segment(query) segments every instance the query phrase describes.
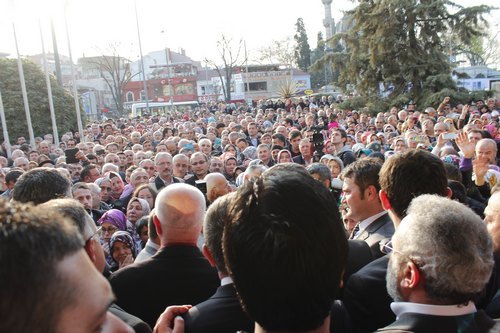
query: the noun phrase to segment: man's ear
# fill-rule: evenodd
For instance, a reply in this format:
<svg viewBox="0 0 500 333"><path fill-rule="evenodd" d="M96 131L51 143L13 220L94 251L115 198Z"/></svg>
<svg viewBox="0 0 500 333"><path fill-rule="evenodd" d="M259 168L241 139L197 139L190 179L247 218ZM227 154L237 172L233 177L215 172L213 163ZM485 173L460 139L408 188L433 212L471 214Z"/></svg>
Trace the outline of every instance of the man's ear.
<svg viewBox="0 0 500 333"><path fill-rule="evenodd" d="M209 262L212 267L215 267L215 261L212 254L206 245L205 243L202 248L202 252L205 257Z"/></svg>
<svg viewBox="0 0 500 333"><path fill-rule="evenodd" d="M380 190L379 192L379 196L382 206L385 209L383 210L389 211L392 207L392 206L387 196L387 194L384 190Z"/></svg>
<svg viewBox="0 0 500 333"><path fill-rule="evenodd" d="M416 289L422 281L422 277L421 273L419 269L413 261L409 260L405 265L403 269L403 276L401 281L400 284L402 288L411 289Z"/></svg>
<svg viewBox="0 0 500 333"><path fill-rule="evenodd" d="M447 198L451 199L452 195L453 195L453 191L452 190L450 187L447 187L447 191L446 196Z"/></svg>
<svg viewBox="0 0 500 333"><path fill-rule="evenodd" d="M375 199L379 199L379 193L377 193L377 191L374 185L369 185L365 190L365 195L368 195L368 199L372 200Z"/></svg>
<svg viewBox="0 0 500 333"><path fill-rule="evenodd" d="M95 242L95 241L92 237L87 243L86 241L84 248L87 254L93 263L95 264L96 260L97 260L96 253L95 251L93 242Z"/></svg>
<svg viewBox="0 0 500 333"><path fill-rule="evenodd" d="M153 222L155 226L157 234L160 236L162 235L162 228L159 220L157 216L155 215L153 218Z"/></svg>

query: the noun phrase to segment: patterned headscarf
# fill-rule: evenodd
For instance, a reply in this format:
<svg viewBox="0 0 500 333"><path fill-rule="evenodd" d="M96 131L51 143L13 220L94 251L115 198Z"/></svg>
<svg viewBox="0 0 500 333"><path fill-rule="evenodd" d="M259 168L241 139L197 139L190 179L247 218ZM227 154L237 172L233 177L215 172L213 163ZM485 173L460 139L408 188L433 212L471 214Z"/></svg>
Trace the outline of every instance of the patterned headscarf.
<svg viewBox="0 0 500 333"><path fill-rule="evenodd" d="M111 209L107 211L106 211L98 221L98 224L101 225L106 222L110 223L119 229L119 230L124 231L126 230L126 223L127 219L124 213L119 210L115 209Z"/></svg>
<svg viewBox="0 0 500 333"><path fill-rule="evenodd" d="M136 255L135 244L131 236L128 232L124 231L116 231L112 236L109 243L110 255L112 258L113 250L113 245L118 241L119 241L125 244L131 249L132 255L135 259Z"/></svg>

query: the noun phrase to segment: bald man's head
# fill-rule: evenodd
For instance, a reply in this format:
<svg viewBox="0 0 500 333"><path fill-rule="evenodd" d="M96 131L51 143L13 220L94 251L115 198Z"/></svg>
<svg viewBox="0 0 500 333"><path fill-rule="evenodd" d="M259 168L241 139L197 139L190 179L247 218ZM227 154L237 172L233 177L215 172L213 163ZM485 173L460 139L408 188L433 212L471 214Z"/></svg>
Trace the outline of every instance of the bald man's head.
<svg viewBox="0 0 500 333"><path fill-rule="evenodd" d="M220 173L211 173L204 177L205 182L206 180L207 192L207 197L210 202L214 202L218 198L230 192L231 192L231 188L225 176Z"/></svg>
<svg viewBox="0 0 500 333"><path fill-rule="evenodd" d="M206 207L205 200L202 193L195 187L185 184L173 184L160 191L155 202L156 217L154 221L163 247L168 242L173 242L196 243L201 230Z"/></svg>

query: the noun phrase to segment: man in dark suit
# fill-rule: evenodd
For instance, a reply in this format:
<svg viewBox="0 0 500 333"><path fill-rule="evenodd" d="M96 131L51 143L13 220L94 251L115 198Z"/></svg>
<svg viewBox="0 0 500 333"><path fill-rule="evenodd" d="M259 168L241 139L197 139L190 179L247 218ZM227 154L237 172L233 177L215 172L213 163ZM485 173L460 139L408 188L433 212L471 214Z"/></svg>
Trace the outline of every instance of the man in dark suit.
<svg viewBox="0 0 500 333"><path fill-rule="evenodd" d="M158 191L167 186L174 183L180 183L184 182L183 180L173 176L173 165L172 161L173 159L171 154L164 152L156 154L154 162L155 162L155 168L158 175L154 180L154 181L151 185Z"/></svg>
<svg viewBox="0 0 500 333"><path fill-rule="evenodd" d="M258 134L258 128L256 123L254 122L249 122L247 125L247 133L248 131L247 141L250 146L252 146L256 147L261 143Z"/></svg>
<svg viewBox="0 0 500 333"><path fill-rule="evenodd" d="M255 332L289 332L328 331L330 320L330 310L339 287L347 259L347 242L336 206L325 186L311 177L303 167L292 163L287 163L274 166L265 172L254 183L248 183L239 189L231 203L231 208L224 227L223 251L226 264L240 299L250 317L256 322Z"/></svg>
<svg viewBox="0 0 500 333"><path fill-rule="evenodd" d="M387 290L394 300L391 307L397 316L397 320L389 326L379 329L378 332L413 332L417 333L436 332L446 333L465 332L486 332L496 323L481 310L477 311L473 301L476 295L480 293L488 281L494 264L491 239L482 220L472 210L460 203L446 198L433 195L423 195L414 199L407 211L408 215L403 219L393 238L387 277Z"/></svg>
<svg viewBox="0 0 500 333"><path fill-rule="evenodd" d="M312 144L308 138L305 138L300 140L299 147L300 155L293 157L293 162L306 166L307 166L313 163L312 148Z"/></svg>
<svg viewBox="0 0 500 333"><path fill-rule="evenodd" d="M420 149L418 150L410 150L404 153L393 156L384 163L379 175L381 190L379 194L383 208L387 211L396 228L401 220L406 214L406 210L413 198L422 194L435 194L443 196L451 195L447 186L446 172L442 161L434 155ZM393 299L388 295L386 288L386 278L388 259L387 255L370 263L351 276L345 285L343 300L355 326L356 332L372 332L391 323L396 319L389 306Z"/></svg>
<svg viewBox="0 0 500 333"><path fill-rule="evenodd" d="M216 271L210 265L196 246L197 241L201 231L205 208L205 199L199 190L187 184L172 184L158 194L155 203L156 214L154 222L161 244L159 251L150 259L139 263L135 263L118 271L110 280L114 292L117 298L117 304L127 311L142 319L153 327L158 317L167 305L180 304L196 304L210 297L216 289L219 282Z"/></svg>
<svg viewBox="0 0 500 333"><path fill-rule="evenodd" d="M224 227L224 219L227 214L230 201L234 193L223 196L216 200L209 208L206 215L203 228L205 239L205 244L203 247L203 253L212 266L217 268L221 282L221 286L217 289L216 293L207 300L190 309L188 313L184 315L185 325L185 331L190 333L201 332L218 332L222 333L226 332L231 333L238 331L245 331L249 332L253 330L254 322L243 311L236 294L233 283L226 269L222 251L222 239Z"/></svg>
<svg viewBox="0 0 500 333"><path fill-rule="evenodd" d="M380 187L379 180L379 173L382 166L380 159L372 158L363 158L352 163L345 168L340 176L343 181L343 203L345 203L347 208L347 214L343 218L349 218L357 222L355 227L349 238L367 242L371 249L374 258L378 258L384 255L380 250L380 241L384 239L391 238L394 232L394 226L387 213L382 206L379 196Z"/></svg>

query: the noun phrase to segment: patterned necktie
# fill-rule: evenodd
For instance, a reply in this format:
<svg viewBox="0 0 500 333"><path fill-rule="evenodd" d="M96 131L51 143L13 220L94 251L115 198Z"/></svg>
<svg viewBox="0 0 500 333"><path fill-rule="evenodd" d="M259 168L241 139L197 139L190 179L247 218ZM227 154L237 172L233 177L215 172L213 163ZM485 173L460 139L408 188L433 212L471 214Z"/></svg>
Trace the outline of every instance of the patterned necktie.
<svg viewBox="0 0 500 333"><path fill-rule="evenodd" d="M350 239L354 239L355 235L359 232L360 229L359 224L358 222L354 228L349 238Z"/></svg>

